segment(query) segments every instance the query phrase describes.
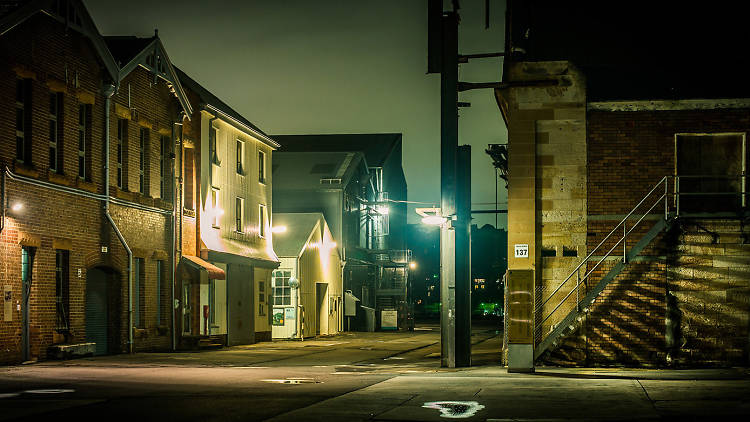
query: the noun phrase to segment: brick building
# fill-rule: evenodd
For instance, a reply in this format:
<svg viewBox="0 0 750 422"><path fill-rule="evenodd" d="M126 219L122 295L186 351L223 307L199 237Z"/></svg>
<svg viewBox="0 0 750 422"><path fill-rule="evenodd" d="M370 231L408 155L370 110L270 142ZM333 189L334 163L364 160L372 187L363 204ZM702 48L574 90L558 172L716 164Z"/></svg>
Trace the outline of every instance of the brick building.
<svg viewBox="0 0 750 422"><path fill-rule="evenodd" d="M637 6L606 11L591 5L535 5L514 1L508 3L504 87L494 92L508 131L509 269L534 271L534 357L539 361L582 365L609 364L650 365L731 365L748 363L748 307L750 256L746 228L746 135L750 127L750 92L742 81L747 57L738 57L725 40L748 40L732 22L732 13L714 17L709 10L686 8L661 12L652 7L645 16ZM690 51L712 51L711 59L685 63ZM516 245L528 245L528 258L515 253ZM722 22L719 27L705 22Z"/></svg>
<svg viewBox="0 0 750 422"><path fill-rule="evenodd" d="M47 358L50 345L94 343L94 354L171 348L172 343L171 314L174 245L173 212L173 127L192 111L157 36L146 40L131 38L102 38L81 1L65 1L32 1L0 5L0 73L0 164L2 168L2 213L0 239L0 284L3 290L3 320L0 324L0 363L7 363Z"/></svg>

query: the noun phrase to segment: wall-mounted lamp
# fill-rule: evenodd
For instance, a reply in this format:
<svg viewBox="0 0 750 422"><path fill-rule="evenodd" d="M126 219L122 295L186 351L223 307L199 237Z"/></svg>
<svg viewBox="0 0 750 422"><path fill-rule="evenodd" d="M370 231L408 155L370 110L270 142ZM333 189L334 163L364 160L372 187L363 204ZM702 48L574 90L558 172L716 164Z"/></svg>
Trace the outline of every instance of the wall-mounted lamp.
<svg viewBox="0 0 750 422"><path fill-rule="evenodd" d="M20 212L23 208L23 204L20 202L16 202L11 206L11 210L14 212Z"/></svg>
<svg viewBox="0 0 750 422"><path fill-rule="evenodd" d="M413 270L416 269L417 266L416 262L413 261L409 263L409 268Z"/></svg>
<svg viewBox="0 0 750 422"><path fill-rule="evenodd" d="M271 230L273 234L274 233L285 233L287 230L287 226L273 226Z"/></svg>
<svg viewBox="0 0 750 422"><path fill-rule="evenodd" d="M440 208L416 208L416 213L423 217L421 221L423 224L434 225L443 225L447 220L447 218L442 216Z"/></svg>

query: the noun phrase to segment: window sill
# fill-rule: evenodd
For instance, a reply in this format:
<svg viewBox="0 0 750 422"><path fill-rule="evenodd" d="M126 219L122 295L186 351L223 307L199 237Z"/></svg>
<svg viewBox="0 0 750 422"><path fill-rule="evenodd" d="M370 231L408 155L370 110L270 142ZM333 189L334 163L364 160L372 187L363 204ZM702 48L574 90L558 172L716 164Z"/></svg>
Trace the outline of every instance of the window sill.
<svg viewBox="0 0 750 422"><path fill-rule="evenodd" d="M16 160L15 162L13 171L18 174L24 176L35 178L39 178L39 173L33 165L28 165L22 162Z"/></svg>
<svg viewBox="0 0 750 422"><path fill-rule="evenodd" d="M95 184L93 182L84 180L77 178L76 181L76 187L77 187L83 190L93 193L97 193L97 188Z"/></svg>

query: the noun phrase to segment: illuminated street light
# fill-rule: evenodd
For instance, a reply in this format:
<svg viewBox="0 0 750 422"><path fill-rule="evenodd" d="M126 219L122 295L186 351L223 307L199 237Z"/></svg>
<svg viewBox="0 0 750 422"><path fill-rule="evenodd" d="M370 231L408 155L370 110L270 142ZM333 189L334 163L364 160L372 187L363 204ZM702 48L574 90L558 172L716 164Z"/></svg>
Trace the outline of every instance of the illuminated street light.
<svg viewBox="0 0 750 422"><path fill-rule="evenodd" d="M17 212L21 211L23 208L23 204L19 202L17 202L13 204L11 208L12 211Z"/></svg>
<svg viewBox="0 0 750 422"><path fill-rule="evenodd" d="M416 213L423 217L421 221L423 224L434 225L442 226L447 220L447 218L442 216L440 208L416 208Z"/></svg>
<svg viewBox="0 0 750 422"><path fill-rule="evenodd" d="M272 228L272 233L284 233L287 231L287 227L285 226L275 226L273 227Z"/></svg>
<svg viewBox="0 0 750 422"><path fill-rule="evenodd" d="M415 270L417 266L416 262L412 261L409 265L410 269Z"/></svg>

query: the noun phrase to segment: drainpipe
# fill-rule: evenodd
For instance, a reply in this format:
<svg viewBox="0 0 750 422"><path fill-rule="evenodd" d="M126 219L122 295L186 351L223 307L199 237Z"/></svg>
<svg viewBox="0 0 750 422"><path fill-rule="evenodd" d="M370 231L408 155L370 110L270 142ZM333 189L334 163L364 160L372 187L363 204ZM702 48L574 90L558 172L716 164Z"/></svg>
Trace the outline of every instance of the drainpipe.
<svg viewBox="0 0 750 422"><path fill-rule="evenodd" d="M170 313L171 317L171 341L172 351L176 350L176 336L175 305L176 266L179 261L177 258L177 233L179 229L180 246L181 245L182 233L181 223L182 221L182 209L180 197L182 179L181 174L178 182L180 187L175 183L176 165L177 161L176 154L172 155L172 194L173 206L178 208L179 212L173 209L172 218L172 262L170 267L171 275ZM181 140L182 136L182 122L173 122L172 129L172 146L177 138L176 133L177 133L175 125L180 127L180 154L181 152L182 144ZM178 214L180 219L178 224L177 218Z"/></svg>
<svg viewBox="0 0 750 422"><path fill-rule="evenodd" d="M105 102L105 114L104 118L105 134L104 146L105 150L104 182L105 186L105 216L111 225L121 243L126 250L128 255L127 277L128 291L128 347L129 353L133 353L133 316L132 307L133 301L132 292L133 276L132 272L133 256L132 251L129 247L124 237L109 213L110 195L109 188L110 170L109 172L110 150L110 114L111 98L116 91L116 87L110 84L104 88Z"/></svg>
<svg viewBox="0 0 750 422"><path fill-rule="evenodd" d="M6 210L6 167L3 165L0 186L1 197L0 200L1 217L0 215L0 235L4 229L5 224Z"/></svg>

